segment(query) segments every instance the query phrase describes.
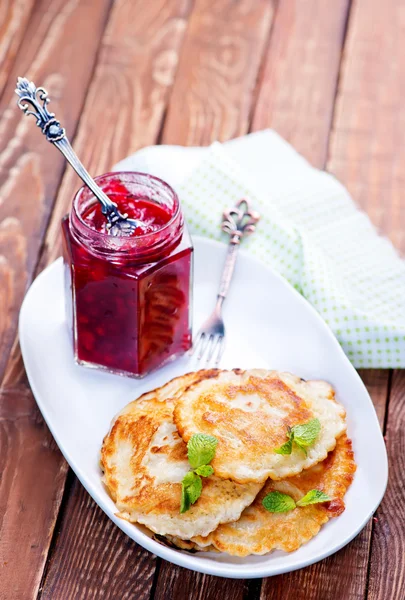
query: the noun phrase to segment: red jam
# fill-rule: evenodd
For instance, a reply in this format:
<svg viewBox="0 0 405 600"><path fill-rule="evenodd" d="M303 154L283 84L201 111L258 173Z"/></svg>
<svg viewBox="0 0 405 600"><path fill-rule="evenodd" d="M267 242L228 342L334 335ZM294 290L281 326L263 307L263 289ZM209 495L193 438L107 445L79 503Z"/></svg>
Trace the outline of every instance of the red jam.
<svg viewBox="0 0 405 600"><path fill-rule="evenodd" d="M120 180L111 180L104 190L107 195L112 201L116 203L121 214L127 213L128 217L139 221L139 227L137 227L133 234L135 236L143 235L157 231L169 222L172 216L169 210L165 206L161 206L151 201L147 196L130 193ZM107 222L105 217L102 212L100 203L89 206L82 215L82 218L90 228L101 233L108 233L106 226Z"/></svg>
<svg viewBox="0 0 405 600"><path fill-rule="evenodd" d="M192 259L192 245L179 206L177 195L168 185L156 178L141 173L113 173L98 177L98 183L112 200L117 203L119 210L140 221L140 226L131 237L114 238L106 233L104 216L97 201L87 188L82 188L76 196L70 217L66 217L62 222L66 271L66 291L68 320L72 326L75 357L78 363L132 376L142 376L184 353L191 347L190 299Z"/></svg>

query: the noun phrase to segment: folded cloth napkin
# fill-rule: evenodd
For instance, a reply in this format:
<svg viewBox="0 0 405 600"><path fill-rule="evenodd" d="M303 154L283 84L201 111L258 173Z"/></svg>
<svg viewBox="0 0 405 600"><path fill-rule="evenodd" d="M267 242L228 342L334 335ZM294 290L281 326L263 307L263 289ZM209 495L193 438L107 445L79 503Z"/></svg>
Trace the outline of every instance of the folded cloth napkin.
<svg viewBox="0 0 405 600"><path fill-rule="evenodd" d="M355 368L405 368L405 264L388 240L379 236L367 216L357 208L345 188L331 175L313 168L292 147L273 131L267 130L223 144L216 143L205 149L190 149L171 146L153 147L141 151L119 163L116 168L148 171L164 178L177 188L191 233L225 241L226 236L220 232L219 224L222 211L233 206L239 198L248 197L253 206L262 216L255 234L243 241L243 248L280 273L313 305L333 331Z"/></svg>

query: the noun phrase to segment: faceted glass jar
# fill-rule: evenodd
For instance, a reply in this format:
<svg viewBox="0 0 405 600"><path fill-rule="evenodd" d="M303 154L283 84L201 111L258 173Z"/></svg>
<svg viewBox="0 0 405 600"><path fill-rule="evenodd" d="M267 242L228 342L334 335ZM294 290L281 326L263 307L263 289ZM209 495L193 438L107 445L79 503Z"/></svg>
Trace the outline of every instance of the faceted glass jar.
<svg viewBox="0 0 405 600"><path fill-rule="evenodd" d="M170 216L168 222L155 231L129 237L114 237L90 227L84 218L98 202L88 188L82 187L75 197L70 215L62 219L63 249L65 272L66 315L72 333L75 360L79 364L129 376L141 377L186 352L191 346L192 245L181 211L177 195L171 187L160 179L142 173L121 172L105 174L97 178L97 183L120 208L120 197L125 190L126 198L146 198L153 213L153 206L164 208Z"/></svg>

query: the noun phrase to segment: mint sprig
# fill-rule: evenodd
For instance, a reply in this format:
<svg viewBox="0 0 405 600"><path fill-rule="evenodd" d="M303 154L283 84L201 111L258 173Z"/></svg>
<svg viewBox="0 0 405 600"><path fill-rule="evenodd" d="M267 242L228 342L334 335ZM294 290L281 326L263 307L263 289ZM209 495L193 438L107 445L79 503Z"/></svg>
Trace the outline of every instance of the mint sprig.
<svg viewBox="0 0 405 600"><path fill-rule="evenodd" d="M180 510L180 514L189 510L192 504L196 503L202 492L202 481L201 477L210 477L214 472L213 467L209 464L214 458L218 441L214 436L203 434L194 434L190 439L187 445L187 451L189 463L192 468L184 477L182 481L182 488Z"/></svg>
<svg viewBox="0 0 405 600"><path fill-rule="evenodd" d="M294 509L296 505L294 500L291 496L277 491L273 491L264 497L262 501L264 508L270 512L277 513L288 512Z"/></svg>
<svg viewBox="0 0 405 600"><path fill-rule="evenodd" d="M306 495L297 502L297 506L302 507L312 504L320 503L328 501L331 501L331 498L326 494L320 490L313 489L309 491Z"/></svg>
<svg viewBox="0 0 405 600"><path fill-rule="evenodd" d="M190 464L193 469L203 466L208 465L212 460L214 458L218 441L214 436L203 434L194 434L190 439L187 445L188 457Z"/></svg>
<svg viewBox="0 0 405 600"><path fill-rule="evenodd" d="M289 455L292 453L293 443L307 455L307 447L313 444L319 435L321 429L321 425L319 419L315 418L306 423L300 424L291 428L287 427L287 434L288 440L281 446L275 450L276 453L284 455Z"/></svg>
<svg viewBox="0 0 405 600"><path fill-rule="evenodd" d="M262 504L267 511L274 513L279 513L288 512L298 507L304 507L313 504L325 502L333 500L328 495L320 490L314 489L309 491L306 495L297 502L289 495L276 491L271 492L264 497L262 501Z"/></svg>

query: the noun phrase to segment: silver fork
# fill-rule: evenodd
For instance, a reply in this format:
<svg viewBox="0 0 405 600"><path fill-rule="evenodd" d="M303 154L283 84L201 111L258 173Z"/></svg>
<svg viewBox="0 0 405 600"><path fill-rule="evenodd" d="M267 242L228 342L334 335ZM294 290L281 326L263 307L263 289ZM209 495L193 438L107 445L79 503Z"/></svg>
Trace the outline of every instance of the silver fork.
<svg viewBox="0 0 405 600"><path fill-rule="evenodd" d="M235 207L223 213L222 230L230 235L229 246L221 278L219 290L215 307L212 313L202 326L197 335L190 354L197 354L197 360L201 360L205 354L207 364L215 357L213 365L218 366L225 348L225 328L222 316L222 307L229 289L236 261L238 249L242 238L253 233L256 225L260 218L259 214L251 209L248 200L242 198Z"/></svg>

